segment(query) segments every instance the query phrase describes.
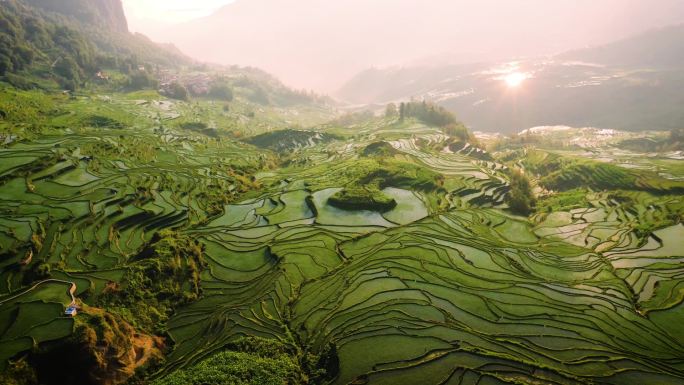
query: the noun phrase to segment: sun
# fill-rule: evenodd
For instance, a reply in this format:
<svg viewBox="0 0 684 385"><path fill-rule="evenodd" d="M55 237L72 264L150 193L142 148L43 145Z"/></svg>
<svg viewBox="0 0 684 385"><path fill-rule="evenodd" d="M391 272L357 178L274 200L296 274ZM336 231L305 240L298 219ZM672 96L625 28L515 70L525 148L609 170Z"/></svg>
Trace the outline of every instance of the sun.
<svg viewBox="0 0 684 385"><path fill-rule="evenodd" d="M523 82L529 78L527 74L519 72L513 72L503 77L503 79L509 88L516 88L520 86Z"/></svg>

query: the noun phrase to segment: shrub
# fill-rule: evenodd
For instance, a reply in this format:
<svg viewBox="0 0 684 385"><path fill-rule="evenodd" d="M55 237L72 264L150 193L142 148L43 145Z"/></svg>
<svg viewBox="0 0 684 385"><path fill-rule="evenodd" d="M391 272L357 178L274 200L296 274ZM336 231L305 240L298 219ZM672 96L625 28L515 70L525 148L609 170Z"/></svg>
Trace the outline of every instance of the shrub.
<svg viewBox="0 0 684 385"><path fill-rule="evenodd" d="M189 93L186 87L181 84L177 82L173 82L169 87L166 93L170 97L174 99L186 101L189 100Z"/></svg>
<svg viewBox="0 0 684 385"><path fill-rule="evenodd" d="M209 92L209 96L213 98L230 102L234 97L232 89L228 85L224 83L215 83L211 85Z"/></svg>
<svg viewBox="0 0 684 385"><path fill-rule="evenodd" d="M92 115L82 119L82 124L87 127L107 128L120 129L125 127L125 124L115 119L106 116L96 115Z"/></svg>
<svg viewBox="0 0 684 385"><path fill-rule="evenodd" d="M136 71L128 77L128 82L127 86L129 90L155 89L157 88L158 84L157 80L146 72L142 71Z"/></svg>
<svg viewBox="0 0 684 385"><path fill-rule="evenodd" d="M376 156L383 157L392 156L399 153L392 145L387 142L383 141L379 141L370 144L363 149L362 155L367 157Z"/></svg>

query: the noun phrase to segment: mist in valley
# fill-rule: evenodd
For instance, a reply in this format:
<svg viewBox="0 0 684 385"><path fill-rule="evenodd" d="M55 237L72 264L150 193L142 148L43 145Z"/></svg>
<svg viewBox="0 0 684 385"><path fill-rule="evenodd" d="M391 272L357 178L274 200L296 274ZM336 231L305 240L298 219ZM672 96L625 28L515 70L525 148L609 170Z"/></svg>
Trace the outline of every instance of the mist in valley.
<svg viewBox="0 0 684 385"><path fill-rule="evenodd" d="M608 43L652 29L684 21L684 2L677 0L644 1L640 0L514 0L510 1L426 0L277 0L195 1L179 5L169 2L135 7L136 3L147 3L139 0L124 0L131 30L145 33L156 41L173 43L185 53L199 60L225 64L255 66L271 72L292 87L313 89L319 92L333 93L358 72L372 67L411 66L426 66L503 60L560 53L569 50Z"/></svg>

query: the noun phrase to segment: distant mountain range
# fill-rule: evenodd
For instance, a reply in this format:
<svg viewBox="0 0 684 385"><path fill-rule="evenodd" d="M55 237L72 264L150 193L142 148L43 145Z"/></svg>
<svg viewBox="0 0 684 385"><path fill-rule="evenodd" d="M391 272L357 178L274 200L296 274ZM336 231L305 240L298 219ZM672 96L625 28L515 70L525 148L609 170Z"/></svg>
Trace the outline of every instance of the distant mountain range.
<svg viewBox="0 0 684 385"><path fill-rule="evenodd" d="M333 92L355 74L368 67L413 63L426 57L432 63L456 62L491 61L505 59L514 55L536 55L549 52L560 52L575 47L612 41L655 26L681 22L684 4L681 0L658 0L657 6L645 1L607 0L596 1L554 0L501 1L497 0L355 0L333 1L311 0L234 0L207 17L180 24L151 26L135 21L135 27L148 33L153 39L172 42L192 57L208 62L257 66L275 74L288 84L324 92ZM474 53L467 61L463 60L463 53Z"/></svg>
<svg viewBox="0 0 684 385"><path fill-rule="evenodd" d="M607 66L662 69L682 69L684 65L684 24L651 30L639 35L618 41L611 44L571 51L557 57L566 60L576 60L593 63L599 63Z"/></svg>
<svg viewBox="0 0 684 385"><path fill-rule="evenodd" d="M684 87L684 25L677 25L652 31L607 45L568 52L557 56L522 60L511 63L483 63L426 67L372 69L362 72L345 84L336 94L338 98L354 104L381 104L414 98L434 101L455 112L467 125L476 130L510 133L536 126L554 125L589 126L630 130L669 130L684 126L684 95L681 91ZM520 87L509 87L504 80L506 73L517 72L528 78Z"/></svg>

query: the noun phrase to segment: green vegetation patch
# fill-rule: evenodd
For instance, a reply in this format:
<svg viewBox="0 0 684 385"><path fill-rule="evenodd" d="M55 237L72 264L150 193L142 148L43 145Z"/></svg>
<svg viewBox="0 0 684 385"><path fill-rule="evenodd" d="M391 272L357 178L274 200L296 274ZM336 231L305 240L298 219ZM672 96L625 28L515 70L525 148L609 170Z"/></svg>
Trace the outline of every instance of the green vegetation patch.
<svg viewBox="0 0 684 385"><path fill-rule="evenodd" d="M381 157L386 157L393 156L399 153L391 144L385 141L377 141L379 142L374 142L366 146L362 151L362 155L368 157L376 156Z"/></svg>
<svg viewBox="0 0 684 385"><path fill-rule="evenodd" d="M393 209L397 204L396 200L388 196L380 190L377 186L371 185L365 186L355 186L351 188L346 188L334 194L328 199L328 203L335 207L347 210L368 210L381 212L385 212Z"/></svg>
<svg viewBox="0 0 684 385"><path fill-rule="evenodd" d="M571 162L561 165L559 169L554 171L549 174L542 177L540 182L547 188L553 190L569 190L581 187L587 187L599 190L608 189L629 189L635 187L636 177L627 170L611 164L603 163L586 162L578 163Z"/></svg>
<svg viewBox="0 0 684 385"><path fill-rule="evenodd" d="M219 385L296 385L308 382L307 377L291 352L282 344L275 341L252 337L239 340L228 347L239 350L229 350L217 353L205 360L191 367L182 369L152 383L152 385L202 385L206 384Z"/></svg>
<svg viewBox="0 0 684 385"><path fill-rule="evenodd" d="M363 185L376 184L382 189L388 187L393 187L418 190L423 191L433 191L441 188L444 182L444 177L440 174L420 165L399 161L383 161L376 167L366 175L359 178L359 183Z"/></svg>
<svg viewBox="0 0 684 385"><path fill-rule="evenodd" d="M246 142L261 148L269 149L278 152L286 152L331 141L339 138L338 136L327 133L289 129L261 134L247 139Z"/></svg>
<svg viewBox="0 0 684 385"><path fill-rule="evenodd" d="M82 124L87 127L104 128L121 129L125 127L124 123L110 117L101 115L92 115L82 119Z"/></svg>
<svg viewBox="0 0 684 385"><path fill-rule="evenodd" d="M522 173L516 170L509 171L510 183L510 191L506 197L506 201L508 204L511 211L516 214L527 216L533 212L536 202L529 179Z"/></svg>
<svg viewBox="0 0 684 385"><path fill-rule="evenodd" d="M205 265L203 254L203 245L191 237L168 230L164 230L155 235L148 246L143 249L133 260L120 283L110 283L98 299L101 305L122 316L128 320L135 326L151 332L161 333L165 332L165 324L174 308L195 300L201 295L200 274Z"/></svg>
<svg viewBox="0 0 684 385"><path fill-rule="evenodd" d="M387 159L379 160L369 160L356 161L352 169L354 178L341 190L336 192L328 198L328 204L344 210L367 210L381 212L387 212L397 207L397 201L392 197L386 194L383 190L390 187L416 191L435 192L440 189L443 184L443 176L425 167L411 163Z"/></svg>
<svg viewBox="0 0 684 385"><path fill-rule="evenodd" d="M649 170L628 169L609 163L601 162L566 156L540 150L527 149L507 153L502 160L509 161L518 160L525 168L538 176L540 184L547 189L557 191L564 191L582 188L598 191L603 190L636 190L660 193L679 193L684 192L684 182L666 179Z"/></svg>

